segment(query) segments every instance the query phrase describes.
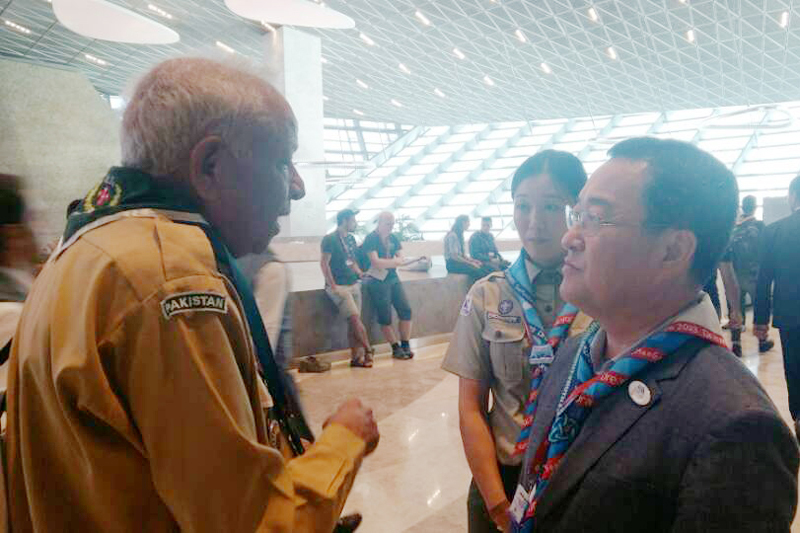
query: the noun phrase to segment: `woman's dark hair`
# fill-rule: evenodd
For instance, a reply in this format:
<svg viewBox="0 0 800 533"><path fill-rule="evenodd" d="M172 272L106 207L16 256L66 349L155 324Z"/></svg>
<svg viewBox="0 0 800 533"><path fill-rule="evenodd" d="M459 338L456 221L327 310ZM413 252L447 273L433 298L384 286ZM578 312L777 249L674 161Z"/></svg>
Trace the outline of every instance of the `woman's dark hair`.
<svg viewBox="0 0 800 533"><path fill-rule="evenodd" d="M457 234L463 234L464 230L464 226L469 223L470 220L468 215L459 215L455 220L451 230Z"/></svg>
<svg viewBox="0 0 800 533"><path fill-rule="evenodd" d="M576 203L580 192L587 180L587 175L581 161L571 153L549 149L539 152L526 160L515 172L511 186L512 197L514 196L519 185L526 179L546 173L550 176L557 188L569 197L572 203Z"/></svg>
<svg viewBox="0 0 800 533"><path fill-rule="evenodd" d="M462 252L465 250L464 231L464 226L469 223L470 219L468 215L460 215L457 216L451 229L451 230L459 239Z"/></svg>

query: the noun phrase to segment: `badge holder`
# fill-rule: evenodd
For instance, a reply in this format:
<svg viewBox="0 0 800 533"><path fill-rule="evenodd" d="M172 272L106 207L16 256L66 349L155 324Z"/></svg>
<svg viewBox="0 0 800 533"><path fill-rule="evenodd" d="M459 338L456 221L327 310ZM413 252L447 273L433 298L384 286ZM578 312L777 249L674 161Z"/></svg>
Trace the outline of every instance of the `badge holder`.
<svg viewBox="0 0 800 533"><path fill-rule="evenodd" d="M529 504L535 491L535 487L529 492L524 489L523 485L518 484L517 489L509 509L510 514L516 524L521 524L523 518L527 510Z"/></svg>

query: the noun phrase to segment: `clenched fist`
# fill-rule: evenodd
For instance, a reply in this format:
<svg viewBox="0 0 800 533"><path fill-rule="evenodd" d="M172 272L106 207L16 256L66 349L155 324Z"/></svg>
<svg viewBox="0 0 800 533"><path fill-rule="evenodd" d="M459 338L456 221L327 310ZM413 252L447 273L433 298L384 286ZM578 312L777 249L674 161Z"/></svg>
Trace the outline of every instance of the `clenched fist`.
<svg viewBox="0 0 800 533"><path fill-rule="evenodd" d="M325 421L323 428L332 423L337 423L344 426L364 440L366 444L366 455L371 454L377 446L380 438L377 425L374 418L372 410L364 406L359 399L353 398L342 404L336 412Z"/></svg>

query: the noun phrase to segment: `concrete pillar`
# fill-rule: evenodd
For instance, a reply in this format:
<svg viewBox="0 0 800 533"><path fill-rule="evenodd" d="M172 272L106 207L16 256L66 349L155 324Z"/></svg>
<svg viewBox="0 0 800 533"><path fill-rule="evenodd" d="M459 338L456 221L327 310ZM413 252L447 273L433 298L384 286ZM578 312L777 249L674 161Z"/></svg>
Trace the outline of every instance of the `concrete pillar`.
<svg viewBox="0 0 800 533"><path fill-rule="evenodd" d="M22 175L24 182L25 193L34 223L33 228L40 246L51 244L63 233L66 217L66 209L70 201L82 197L103 178L110 166L120 164L119 122L107 103L103 101L84 74L71 70L0 59L0 172Z"/></svg>
<svg viewBox="0 0 800 533"><path fill-rule="evenodd" d="M325 159L324 153L321 48L321 38L293 28L281 27L275 31L267 33L264 37L265 62L271 73L271 81L287 99L294 110L299 126L299 147L295 155L296 161L321 161ZM326 202L325 169L317 167L300 167L299 170L305 182L306 196L303 200L293 203L291 215L282 224L281 237L318 237L326 234L325 208Z"/></svg>

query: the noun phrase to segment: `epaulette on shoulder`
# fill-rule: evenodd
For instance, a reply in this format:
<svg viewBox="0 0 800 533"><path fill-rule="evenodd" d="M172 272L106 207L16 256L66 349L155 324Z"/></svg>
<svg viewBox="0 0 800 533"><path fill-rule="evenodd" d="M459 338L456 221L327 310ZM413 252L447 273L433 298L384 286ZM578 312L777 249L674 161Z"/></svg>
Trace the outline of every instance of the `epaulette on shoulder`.
<svg viewBox="0 0 800 533"><path fill-rule="evenodd" d="M505 272L494 272L490 274L485 278L489 281L494 281L498 279L505 279Z"/></svg>

